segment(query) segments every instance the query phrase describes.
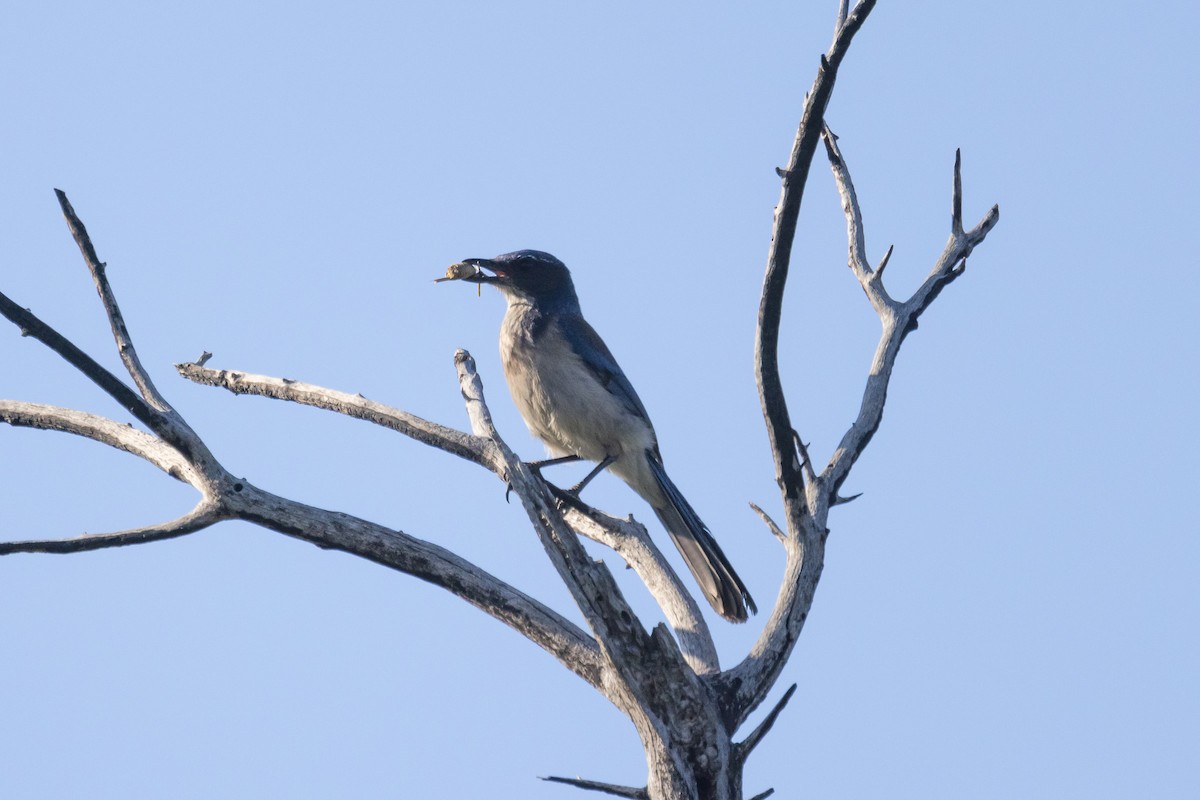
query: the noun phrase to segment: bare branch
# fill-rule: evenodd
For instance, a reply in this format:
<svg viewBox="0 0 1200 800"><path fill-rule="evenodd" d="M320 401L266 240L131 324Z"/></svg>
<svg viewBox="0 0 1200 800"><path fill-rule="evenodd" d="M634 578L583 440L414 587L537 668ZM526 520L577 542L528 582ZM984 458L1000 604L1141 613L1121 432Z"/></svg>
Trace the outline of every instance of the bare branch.
<svg viewBox="0 0 1200 800"><path fill-rule="evenodd" d="M23 336L31 336L40 341L95 383L130 413L157 433L162 424L157 411L127 385L47 324L41 320L28 309L22 308L5 295L0 292L0 313L16 325Z"/></svg>
<svg viewBox="0 0 1200 800"><path fill-rule="evenodd" d="M761 701L783 667L803 627L822 570L829 508L854 498L841 498L837 493L858 457L862 454L881 421L892 369L904 338L941 289L962 273L960 264L998 220L998 207L993 207L976 228L958 235L953 230L948 244L924 283L907 302L899 303L884 295L879 273L890 256L890 249L879 269L869 273L861 237L862 224L857 202L846 200L853 188L833 136L825 137L847 214L851 266L881 319L883 329L870 370L859 413L815 483L811 479L806 487L807 512L796 521L789 516L789 531L800 531L796 539L788 542L788 558L783 587L775 609L758 641L744 661L718 677L717 684L725 691L723 705L731 720L738 723ZM961 191L959 169L955 170L956 193Z"/></svg>
<svg viewBox="0 0 1200 800"><path fill-rule="evenodd" d="M644 743L655 742L667 750L674 742L695 742L702 731L716 731L721 723L708 688L691 668L665 624L648 632L625 600L607 566L588 557L575 531L567 524L548 485L526 464L520 461L494 430L474 362L464 350L454 358L467 403L475 432L493 436L509 485L519 498L545 550L591 630L600 649L603 663L611 669L601 690L630 718ZM720 739L709 737L704 740L718 746Z"/></svg>
<svg viewBox="0 0 1200 800"><path fill-rule="evenodd" d="M112 533L94 534L63 540L0 543L0 555L21 552L68 553L162 540L194 532L223 519L237 518L310 542L322 548L341 550L407 573L447 589L522 633L607 695L604 685L605 670L596 644L573 623L532 598L449 551L419 539L350 516L303 505L260 490L246 482L229 480L221 485L229 490L218 503L205 499L191 513L169 523ZM88 413L5 400L0 406L0 419L11 424L72 432L139 455L174 476L193 482L196 473L172 448L140 431Z"/></svg>
<svg viewBox="0 0 1200 800"><path fill-rule="evenodd" d="M781 542L786 542L788 536L765 511L752 501L749 505L758 515L768 527L772 534Z"/></svg>
<svg viewBox="0 0 1200 800"><path fill-rule="evenodd" d="M861 210L849 171L838 146L836 136L826 124L823 129L823 139L832 170L842 202L843 209L847 222L847 237L849 241L849 253L848 264L876 311L882 315L896 305L888 295L881 281L882 271L890 258L891 252L890 246L878 270L872 270L866 253L865 232Z"/></svg>
<svg viewBox="0 0 1200 800"><path fill-rule="evenodd" d="M447 549L397 531L345 514L324 510L279 497L243 481L236 483L225 501L235 517L312 543L322 548L342 550L414 576L444 588L522 633L611 699L615 697L607 681L608 670L596 642L565 617ZM253 394L298 402L370 421L496 470L502 454L495 444L357 396L289 380L205 368L195 364L176 365L181 375L198 383L223 387L237 394Z"/></svg>
<svg viewBox="0 0 1200 800"><path fill-rule="evenodd" d="M499 435L492 422L474 360L466 350L455 352L455 364L475 435L488 437L498 453L496 468L519 498L553 565L563 579L605 653L618 667L624 660L614 654L621 648L614 648L615 638L622 639L637 630L646 636L637 619L624 600L606 567L588 557L572 528L566 523L547 484L526 464L520 461Z"/></svg>
<svg viewBox="0 0 1200 800"><path fill-rule="evenodd" d="M149 375L141 364L106 275L106 264L100 261L85 226L76 214L65 193L55 188L55 193L69 228L79 248L95 284L110 324L120 357L131 377L144 399L159 412L172 412L172 408L154 385Z"/></svg>
<svg viewBox="0 0 1200 800"><path fill-rule="evenodd" d="M2 552L70 552L157 540L192 532L222 519L237 518L310 542L322 548L342 550L418 577L447 589L524 634L610 698L614 697L597 645L572 622L456 555L421 540L345 515L306 506L267 493L228 474L181 418L167 405L165 412L154 407L51 327L0 293L0 312L18 326L23 334L36 337L95 382L161 438L159 442L145 434L93 415L62 413L50 407L5 403L6 420L14 424L73 432L143 456L165 470L194 484L205 494L195 511L170 523L114 533L89 535L67 540L4 543ZM480 463L490 462L490 443L385 407L337 392L324 400L336 410L339 402L349 403L362 416ZM130 343L100 265L81 225L71 226L99 282L101 296L110 311L119 347ZM264 378L259 393L271 395L269 389L287 383ZM197 375L222 373L191 364ZM129 367L137 380L140 364ZM302 390L320 391L300 384ZM312 405L324 404L309 397ZM124 346L123 357L132 351Z"/></svg>
<svg viewBox="0 0 1200 800"><path fill-rule="evenodd" d="M226 518L219 505L205 497L192 511L174 520L157 525L148 526L109 533L87 534L68 539L50 540L31 540L0 543L0 556L16 553L43 553L66 554L106 548L148 543L178 537L204 529Z"/></svg>
<svg viewBox="0 0 1200 800"><path fill-rule="evenodd" d="M823 479L806 487L808 511L798 522L798 534L788 536L783 542L786 553L786 563L780 592L766 625L750 651L740 663L717 676L713 683L719 697L726 724L730 730L736 729L763 700L784 667L803 629L823 568L827 530L824 526L828 516L830 498L826 484Z"/></svg>
<svg viewBox="0 0 1200 800"><path fill-rule="evenodd" d="M963 236L962 206L961 161L961 148L957 148L956 152L953 176L952 201L952 236L959 237Z"/></svg>
<svg viewBox="0 0 1200 800"><path fill-rule="evenodd" d="M632 567L662 610L667 621L676 634L682 654L692 670L701 675L719 671L719 660L709 629L696 602L641 523L612 517L591 507L568 507L564 514L567 523L582 535L613 549Z"/></svg>
<svg viewBox="0 0 1200 800"><path fill-rule="evenodd" d="M573 504L556 506L554 514L572 534L569 538L554 533L558 521L539 513L545 535L539 534L553 562L569 587L576 583L581 591L586 584L594 582L610 583L615 592L616 584L607 569L595 564L588 564L584 574L575 575L569 564L583 564L565 556L579 544L567 541L576 531L614 549L633 567L659 605L678 638L680 651L686 663L696 674L708 674L719 670L719 662L711 635L698 607L657 547L650 541L644 527L608 516L576 500ZM488 438L497 445L509 466L504 470L505 476L527 507L546 505L546 484L538 474L536 488L517 489L519 471L532 473L526 464L521 464L501 440L490 415L474 360L467 351L460 349L454 354L461 389L475 436ZM603 644L607 629L625 629L637 638L644 637L644 631L627 607L628 617L606 603L593 611L599 615L588 619ZM589 608L579 606L585 615L589 615ZM617 599L622 606L626 602L618 595Z"/></svg>
<svg viewBox="0 0 1200 800"><path fill-rule="evenodd" d="M531 597L447 549L396 530L346 514L313 507L266 492L247 482L238 482L225 501L230 516L313 544L321 548L343 551L424 580L453 593L529 638L598 690L610 697L605 678L606 669L596 643L573 622Z"/></svg>
<svg viewBox="0 0 1200 800"><path fill-rule="evenodd" d="M97 286L112 322L122 358L147 397L140 396L114 375L30 311L19 306L0 292L0 313L18 326L23 336L33 336L98 385L124 408L183 456L208 483L215 482L224 471L201 440L182 418L157 394L137 359L116 303L90 240L63 193L56 189L71 227L97 282Z"/></svg>
<svg viewBox="0 0 1200 800"><path fill-rule="evenodd" d="M77 410L48 405L5 400L0 400L0 421L16 426L59 431L82 436L143 458L172 477L202 489L201 479L191 465L174 449L159 439L129 425Z"/></svg>
<svg viewBox="0 0 1200 800"><path fill-rule="evenodd" d="M995 204L971 231L963 231L961 221L961 154L956 151L952 195L952 230L946 246L923 283L904 304L891 301L885 305L873 304L880 315L883 328L875 353L857 418L844 435L822 474L822 478L827 481L834 497L855 463L867 446L881 422L892 370L901 345L909 332L916 329L919 317L931 305L943 288L962 274L966 259L998 221L999 209ZM871 280L870 284L879 285L878 280Z"/></svg>
<svg viewBox="0 0 1200 800"><path fill-rule="evenodd" d="M575 500L572 504L560 504L556 512L568 528L614 549L633 567L661 608L679 639L680 650L690 667L699 675L718 671L719 663L711 635L698 607L642 526L621 521ZM454 354L461 388L474 434L496 443L505 454L505 460L511 465L516 458L501 441L484 398L482 385L473 359L467 351L460 349ZM533 492L518 493L527 506L545 501L545 494L539 491L540 498L535 498ZM602 568L592 576L593 580L612 581L612 576ZM543 544L559 541L559 550L567 543L558 537L543 537ZM551 553L552 560L560 570L570 564L569 560L560 561ZM512 487L513 469L504 469L505 478ZM543 516L542 520L551 531L556 526L554 521ZM569 585L579 578L563 576ZM550 488L537 473L538 483Z"/></svg>
<svg viewBox="0 0 1200 800"><path fill-rule="evenodd" d="M484 399L482 382L477 372L475 361L467 350L459 348L454 355L461 392L466 404L467 413L474 435L484 440L495 442L500 438Z"/></svg>
<svg viewBox="0 0 1200 800"><path fill-rule="evenodd" d="M771 729L779 716L797 689L797 684L792 684L782 697L762 721L742 742L736 745L737 755L743 762Z"/></svg>
<svg viewBox="0 0 1200 800"><path fill-rule="evenodd" d="M235 392L292 401L369 421L484 466L507 482L518 497L545 551L583 615L591 634L541 603L449 551L396 530L275 496L229 474L156 388L139 359L106 274L88 234L63 192L55 192L94 281L135 391L31 313L0 294L0 312L100 385L157 436L91 414L36 404L0 401L0 420L13 425L70 432L134 454L201 490L202 500L189 514L159 525L61 540L0 543L0 555L19 552L65 553L166 539L199 530L223 519L239 519L325 548L344 551L440 586L521 632L606 696L633 721L647 753L651 778L642 789L560 776L543 779L623 797L644 798L692 793L740 795L742 764L771 729L798 686L793 685L742 742L734 744L730 736L766 698L792 652L805 623L823 568L829 508L850 501L837 493L879 425L893 366L902 342L941 290L964 272L967 259L999 219L996 206L969 232L962 223L961 155L956 153L953 181L951 235L943 253L912 298L900 303L889 296L881 280L893 250L890 246L874 270L868 261L862 212L848 169L824 117L842 59L876 0L840 1L833 44L820 61L782 178L759 309L755 357L756 380L784 507L783 527L751 503L786 552L784 580L771 615L750 653L734 668L721 673L716 650L700 609L642 526L563 499L505 444L491 418L474 362L465 350L454 355L472 433L455 430L362 397L285 379L205 368L209 354L176 368L186 379ZM883 328L859 412L825 469L817 475L805 444L793 427L782 385L778 355L783 298L803 195L817 144L823 138L846 218L850 268L879 315ZM618 552L646 584L674 632L661 623L649 631L628 606L607 566L591 558L578 536L588 536Z"/></svg>
<svg viewBox="0 0 1200 800"><path fill-rule="evenodd" d="M796 449L801 458L801 467L804 473L806 479L810 484L816 481L817 477L814 471L809 453L807 447L797 432L793 430L793 437Z"/></svg>
<svg viewBox="0 0 1200 800"><path fill-rule="evenodd" d="M878 279L881 280L885 269L893 253L894 245L889 245L889 246L875 271Z"/></svg>
<svg viewBox="0 0 1200 800"><path fill-rule="evenodd" d="M840 0L836 21L835 32L835 41L847 19L849 0Z"/></svg>
<svg viewBox="0 0 1200 800"><path fill-rule="evenodd" d="M614 646L618 640L624 643L639 633L645 639L645 632L622 596L606 567L588 557L572 528L566 523L547 484L507 446L494 427L474 360L466 350L457 350L454 359L462 392L475 435L487 438L497 451L496 471L502 475L519 498L544 548L594 633L606 658L619 670L629 662L620 655L622 648Z"/></svg>
<svg viewBox="0 0 1200 800"><path fill-rule="evenodd" d="M789 528L794 528L803 512L803 481L792 445L792 425L782 385L778 362L778 341L784 291L804 188L823 123L824 113L833 89L837 70L855 35L874 6L874 0L862 0L838 27L837 34L827 55L823 56L814 83L808 94L788 165L782 172L782 191L776 212L758 319L755 355L755 370L762 408L776 466L776 479L784 499Z"/></svg>
<svg viewBox="0 0 1200 800"><path fill-rule="evenodd" d="M750 800L765 800L771 796L775 793L775 788L770 788L758 794L757 794L750 798Z"/></svg>
<svg viewBox="0 0 1200 800"><path fill-rule="evenodd" d="M578 778L570 778L554 776L540 778L545 781L560 783L573 786L581 789L595 791L636 800L648 800L649 796L646 788L629 787Z"/></svg>
<svg viewBox="0 0 1200 800"><path fill-rule="evenodd" d="M784 666L805 623L823 567L826 523L830 497L822 479L803 481L802 461L797 455L796 438L784 394L778 360L778 342L784 292L805 184L824 124L824 113L831 95L838 68L855 36L876 4L871 0L861 0L839 25L831 50L823 56L804 108L787 168L783 172L781 196L777 205L758 319L755 355L755 373L786 517L788 537L785 541L787 560L783 585L765 628L749 654L736 667L719 675L713 684L718 690L726 724L733 730L762 702Z"/></svg>
<svg viewBox="0 0 1200 800"><path fill-rule="evenodd" d="M489 441L424 419L404 411L356 395L302 382L236 371L207 368L195 363L175 364L180 375L196 383L225 389L237 395L253 395L289 401L327 410L373 423L491 469L496 459L494 447Z"/></svg>

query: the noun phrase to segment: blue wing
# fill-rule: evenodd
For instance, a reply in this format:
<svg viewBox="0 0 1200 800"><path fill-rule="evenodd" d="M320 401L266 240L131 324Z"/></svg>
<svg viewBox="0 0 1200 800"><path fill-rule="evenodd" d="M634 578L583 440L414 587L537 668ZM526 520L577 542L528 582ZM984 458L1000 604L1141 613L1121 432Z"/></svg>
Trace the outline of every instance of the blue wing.
<svg viewBox="0 0 1200 800"><path fill-rule="evenodd" d="M562 334L572 349L595 376L612 394L619 398L631 413L649 422L649 418L644 406L630 382L599 335L578 313L558 315L552 324L557 324Z"/></svg>

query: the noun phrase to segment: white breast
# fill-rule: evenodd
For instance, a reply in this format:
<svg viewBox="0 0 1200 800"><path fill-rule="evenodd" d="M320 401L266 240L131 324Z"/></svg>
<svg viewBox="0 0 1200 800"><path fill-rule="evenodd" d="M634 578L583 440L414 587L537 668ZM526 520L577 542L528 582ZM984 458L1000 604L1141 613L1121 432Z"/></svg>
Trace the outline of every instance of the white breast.
<svg viewBox="0 0 1200 800"><path fill-rule="evenodd" d="M599 461L610 455L619 459L628 452L640 455L654 446L654 434L647 421L633 413L607 390L597 377L570 348L565 339L554 330L545 331L534 346L532 335L533 314L527 305L515 303L508 308L501 330L501 354L507 382L515 403L531 432L545 443L554 455L577 455L588 460ZM620 475L626 465L617 462L612 470Z"/></svg>

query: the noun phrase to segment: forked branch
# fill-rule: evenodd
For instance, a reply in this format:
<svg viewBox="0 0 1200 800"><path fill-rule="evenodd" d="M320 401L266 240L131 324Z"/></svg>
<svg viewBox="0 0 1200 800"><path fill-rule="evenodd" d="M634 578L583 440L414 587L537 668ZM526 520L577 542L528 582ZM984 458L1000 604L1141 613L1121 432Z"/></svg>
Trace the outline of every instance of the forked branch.
<svg viewBox="0 0 1200 800"><path fill-rule="evenodd" d="M687 669L681 651L668 647L649 633L627 603L607 567L589 557L546 483L506 445L493 424L473 358L465 351L459 350L455 357L462 394L466 401L474 435L490 439L497 446L506 479L519 498L546 552L585 618L622 693L637 698L638 703L617 704L634 718L635 725L646 725L648 730L661 721L654 712L678 700L652 696L653 687L670 681L678 692L701 692L695 673ZM659 672L647 676L645 666L653 661Z"/></svg>
<svg viewBox="0 0 1200 800"><path fill-rule="evenodd" d="M144 458L171 476L190 483L201 492L201 500L194 510L173 521L129 530L57 540L33 540L0 544L0 555L21 552L64 553L156 541L199 531L223 519L239 519L331 549L343 550L441 586L523 633L609 697L614 695L597 644L566 618L451 552L411 536L347 515L307 506L264 491L226 471L182 417L163 399L141 364L107 278L105 265L99 261L87 231L62 192L57 193L65 215L98 289L122 359L137 388L137 392L28 310L0 293L0 313L16 324L23 334L39 340L98 385L151 430L150 434L102 417L68 409L15 401L0 401L0 421L18 426L61 431L83 436ZM488 463L500 456L493 444L360 398L316 391L317 387L297 384L297 393L310 392L307 402L359 415L476 462ZM234 381L232 376L193 365L201 373L212 373ZM269 393L272 379L263 379L260 393Z"/></svg>
<svg viewBox="0 0 1200 800"><path fill-rule="evenodd" d="M190 513L159 525L52 541L38 540L0 544L0 555L21 552L71 552L159 540L200 530L224 519L240 519L324 548L345 551L440 586L521 632L606 696L633 720L651 763L648 787L638 788L573 778L545 779L627 798L741 793L741 765L775 723L797 686L793 686L739 745L731 736L766 698L788 660L806 620L822 570L829 509L845 500L837 493L879 426L892 370L902 342L941 291L964 272L967 257L999 220L996 206L970 231L963 226L961 158L955 154L950 240L925 279L908 300L896 301L885 289L882 276L892 254L890 246L875 268L869 263L862 213L846 161L824 119L840 64L876 2L840 0L834 39L809 91L782 182L759 308L755 355L756 380L784 510L779 525L762 509L752 506L785 549L784 583L761 635L748 655L729 671L721 672L711 635L698 606L642 526L563 499L511 451L494 426L472 358L462 350L454 358L472 432L456 430L362 397L291 380L205 367L206 358L176 367L186 379L235 392L297 402L371 422L491 470L515 492L546 552L582 614L588 630L446 549L375 523L279 497L229 474L157 388L141 363L101 261L84 226L63 192L55 192L96 286L132 388L30 312L0 293L0 313L81 371L130 412L150 433L95 415L40 404L0 401L0 420L13 425L69 432L133 454L198 489L202 498ZM818 141L823 139L846 219L850 268L883 325L858 414L823 470L817 472L792 422L779 365L779 339L784 295L801 203ZM631 564L661 606L675 637L662 624L649 631L630 609L607 566L589 556L578 535L606 544Z"/></svg>
<svg viewBox="0 0 1200 800"><path fill-rule="evenodd" d="M835 493L841 486L881 423L890 378L901 344L909 332L916 329L919 318L943 289L963 273L967 258L999 220L999 206L994 204L977 225L969 230L964 230L962 216L961 152L956 150L953 174L951 231L946 246L921 285L907 301L894 301L883 288L882 275L892 251L890 246L879 268L872 271L867 260L863 219L849 170L837 144L837 137L826 127L823 133L827 153L846 217L849 243L849 265L879 316L882 328L857 418L847 431L821 475Z"/></svg>
<svg viewBox="0 0 1200 800"><path fill-rule="evenodd" d="M297 381L236 371L207 368L193 362L175 366L181 376L200 384L224 388L236 394L261 396L304 404L371 422L483 466L512 485L510 470L514 469L506 460L488 410L473 365L465 351L455 359L459 366L464 398L474 433L468 434L357 395ZM569 508L554 502L574 530L617 551L634 568L662 608L667 619L680 637L680 647L690 666L701 675L719 670L715 647L699 609L663 555L650 540L642 526L617 519L592 509ZM539 479L535 485L540 491L543 484Z"/></svg>
<svg viewBox="0 0 1200 800"><path fill-rule="evenodd" d="M854 37L875 5L874 0L861 0L844 19L841 11L834 41L828 53L822 57L813 85L808 94L787 167L780 171L782 182L781 196L777 206L758 319L755 355L755 370L762 409L790 530L795 535L804 510L802 462L794 446L792 425L779 370L778 342L784 292L804 189L818 142L826 108L832 93L838 69Z"/></svg>
<svg viewBox="0 0 1200 800"><path fill-rule="evenodd" d="M65 193L55 188L55 193L71 233L79 248L94 282L107 316L117 346L118 354L143 398L158 412L174 411L170 405L156 388L150 376L141 363L106 275L106 264L100 261L86 228L75 212Z"/></svg>
<svg viewBox="0 0 1200 800"><path fill-rule="evenodd" d="M839 8L834 41L822 59L808 94L787 167L778 171L782 179L781 195L776 209L759 310L756 336L755 371L760 400L785 514L787 564L780 593L765 628L752 649L742 662L717 678L723 714L729 727L736 729L765 698L791 652L806 619L823 566L826 516L835 494L812 476L807 454L793 424L783 388L778 349L784 295L803 195L840 65L856 35L875 6L874 0L860 0L848 14L844 3Z"/></svg>
<svg viewBox="0 0 1200 800"><path fill-rule="evenodd" d="M740 724L764 698L785 664L805 623L822 569L829 508L846 501L837 493L880 423L891 372L902 341L938 293L961 273L967 257L999 220L996 206L970 231L963 230L960 159L956 156L950 241L923 284L908 301L898 302L888 295L881 278L892 254L891 247L873 270L868 260L861 208L835 138L822 119L837 67L852 36L874 4L863 0L839 23L833 46L825 58L808 97L788 168L782 171L783 189L775 220L760 309L756 363L762 405L786 514L788 559L783 587L764 631L745 660L718 678L725 714L732 725ZM824 139L847 221L850 268L882 321L883 332L870 370L859 414L820 475L804 474L807 455L794 435L778 369L778 336L782 299L804 184L818 138Z"/></svg>

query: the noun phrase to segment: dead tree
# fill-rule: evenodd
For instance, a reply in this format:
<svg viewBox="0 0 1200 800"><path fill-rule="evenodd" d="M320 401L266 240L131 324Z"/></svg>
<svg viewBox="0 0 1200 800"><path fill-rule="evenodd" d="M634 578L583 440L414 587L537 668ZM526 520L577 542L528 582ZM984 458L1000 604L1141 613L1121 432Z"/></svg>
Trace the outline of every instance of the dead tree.
<svg viewBox="0 0 1200 800"><path fill-rule="evenodd" d="M873 7L873 0L861 0L851 12L842 0L832 46L821 58L782 181L758 318L755 370L784 511L781 525L755 507L786 553L785 579L758 641L740 662L723 670L701 610L641 526L589 508L565 504L505 443L494 426L472 357L460 349L454 358L471 432L452 429L358 396L295 381L206 367L206 358L176 366L180 375L197 383L309 405L369 421L468 460L493 473L519 497L533 529L585 619L586 630L535 598L444 548L382 525L281 497L230 474L197 431L171 406L141 362L93 242L62 191L56 194L95 283L132 387L30 312L0 293L0 311L26 335L41 341L119 402L147 431L82 411L17 401L0 401L0 419L12 425L68 432L135 454L198 491L201 498L189 514L154 526L64 539L0 543L0 553L66 553L150 542L197 532L223 520L238 519L327 548L345 551L440 586L524 634L601 693L632 720L647 754L647 786L635 788L579 779L548 779L629 798L741 798L743 765L792 695L794 684L756 728L735 738L748 717L771 693L804 626L822 570L829 509L843 501L838 491L880 424L892 369L902 342L941 291L964 272L967 258L999 219L995 205L973 229L964 229L959 156L954 163L951 228L948 242L919 288L906 301L892 298L882 283L891 248L873 268L868 260L862 218L849 171L824 117L841 60ZM792 421L781 383L778 344L783 295L801 200L814 154L823 141L847 222L849 266L883 325L857 416L826 465L818 473ZM658 603L666 621L648 629L626 603L607 566L585 553L580 535L611 547L634 569Z"/></svg>

